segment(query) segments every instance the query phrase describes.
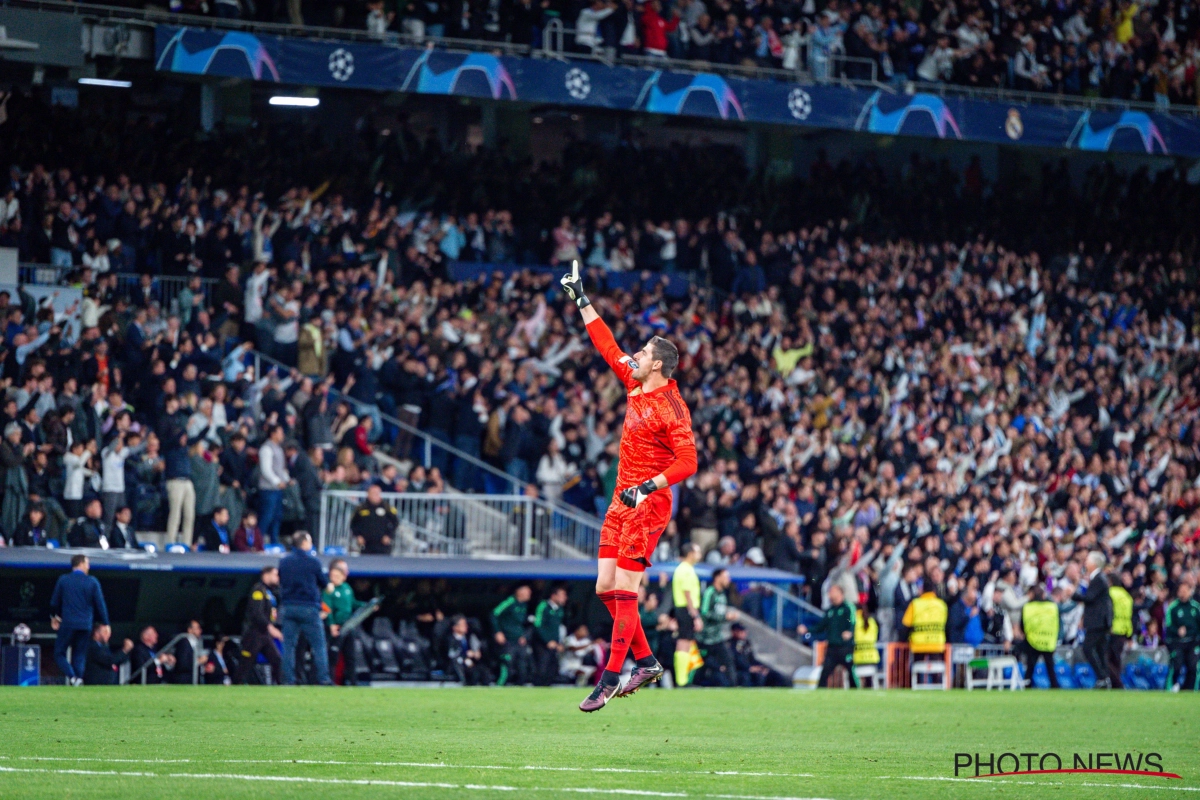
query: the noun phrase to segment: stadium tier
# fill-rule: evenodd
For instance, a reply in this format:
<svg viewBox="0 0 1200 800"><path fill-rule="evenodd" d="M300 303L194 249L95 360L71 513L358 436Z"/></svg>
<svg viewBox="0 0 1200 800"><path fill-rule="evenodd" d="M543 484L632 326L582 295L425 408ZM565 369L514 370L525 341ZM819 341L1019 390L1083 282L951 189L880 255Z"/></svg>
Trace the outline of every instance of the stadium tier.
<svg viewBox="0 0 1200 800"><path fill-rule="evenodd" d="M579 684L589 713L647 686L827 686L1196 689L1200 638L1200 420L1195 79L1196 32L1175 5L1064 5L1045 16L953 5L622 3L365 6L220 3L165 17L136 9L5 6L0 108L0 470L0 625L19 626L5 679L54 683L351 683ZM51 47L71 24L84 52ZM106 36L117 26L130 35L119 53Z"/></svg>

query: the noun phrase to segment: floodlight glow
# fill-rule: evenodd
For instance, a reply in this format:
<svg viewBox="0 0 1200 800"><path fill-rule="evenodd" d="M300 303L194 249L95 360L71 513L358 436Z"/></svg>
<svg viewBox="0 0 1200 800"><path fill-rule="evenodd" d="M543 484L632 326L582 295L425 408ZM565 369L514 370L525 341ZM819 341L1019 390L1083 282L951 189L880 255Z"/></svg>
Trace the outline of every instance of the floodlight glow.
<svg viewBox="0 0 1200 800"><path fill-rule="evenodd" d="M269 98L269 104L273 106L310 108L319 106L319 98L313 97L287 96L277 95Z"/></svg>
<svg viewBox="0 0 1200 800"><path fill-rule="evenodd" d="M78 84L85 85L113 88L132 88L132 82L125 80L118 80L95 78L78 78Z"/></svg>

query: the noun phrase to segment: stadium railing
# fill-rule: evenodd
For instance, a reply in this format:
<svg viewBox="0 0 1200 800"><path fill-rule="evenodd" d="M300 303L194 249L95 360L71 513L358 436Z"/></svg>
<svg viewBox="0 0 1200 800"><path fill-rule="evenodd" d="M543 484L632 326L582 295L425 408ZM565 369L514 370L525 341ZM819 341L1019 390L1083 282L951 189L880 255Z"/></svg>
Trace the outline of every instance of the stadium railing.
<svg viewBox="0 0 1200 800"><path fill-rule="evenodd" d="M396 509L399 520L391 554L409 556L561 558L586 559L598 547L600 530L599 521L550 504L541 498L519 495L484 495L404 493L383 493L383 502ZM365 501L367 492L354 490L322 491L319 536L320 548L334 547L352 550L351 522L355 509Z"/></svg>
<svg viewBox="0 0 1200 800"><path fill-rule="evenodd" d="M386 426L392 426L407 435L409 445L414 438L420 442L411 450L393 452L391 456L400 459L408 459L411 453L418 453L422 467L429 468L434 464L434 451L440 456L463 459L473 467L495 477L504 486L508 486L511 495L522 495L531 487L536 491L536 485L525 482L458 448L433 437L419 428L388 414L384 414L371 405L337 391L331 391L330 395L338 401L347 401L357 414L377 414ZM553 510L555 518L574 519L595 527L599 532L601 519L574 507L561 504L547 504L541 501ZM263 365L279 368L283 375L290 371L290 367L256 350L251 350L255 377L263 377ZM462 493L462 498L488 498L494 495L467 493ZM443 478L449 486L450 476L444 474Z"/></svg>
<svg viewBox="0 0 1200 800"><path fill-rule="evenodd" d="M21 284L52 286L68 285L66 280L68 275L79 271L80 267L60 267L46 264L20 263L18 267L18 279ZM151 286L156 299L166 313L178 313L177 298L190 281L191 276L154 275ZM128 295L140 285L141 273L117 272L118 292ZM211 278L201 278L203 294L207 300L217 280Z"/></svg>
<svg viewBox="0 0 1200 800"><path fill-rule="evenodd" d="M812 625L823 617L822 610L804 599L790 593L784 588L770 584L755 584L764 590L761 614L754 614L779 635L794 636L798 624Z"/></svg>
<svg viewBox="0 0 1200 800"><path fill-rule="evenodd" d="M577 60L692 73L707 73L809 84L832 84L907 94L924 93L1002 103L1016 103L1102 111L1139 110L1194 118L1200 116L1200 107L1181 105L1160 106L1152 102L963 86L954 84L907 81L890 83L846 77L844 66L863 60L873 64L872 75L877 76L877 64L871 60L832 54L830 75L819 76L804 68L788 69L631 55L621 55L614 59L582 52L566 52L560 36L550 37L559 48L516 44L502 41L420 36L390 31L379 35L363 30L238 20L174 13L156 9L139 9L105 5L81 4L59 0L7 0L8 6L75 14L86 20L120 26L139 23L146 26L161 24L239 31L281 36L357 42L403 47L435 47L449 51L498 53L508 55ZM802 54L797 64L807 66L808 60Z"/></svg>

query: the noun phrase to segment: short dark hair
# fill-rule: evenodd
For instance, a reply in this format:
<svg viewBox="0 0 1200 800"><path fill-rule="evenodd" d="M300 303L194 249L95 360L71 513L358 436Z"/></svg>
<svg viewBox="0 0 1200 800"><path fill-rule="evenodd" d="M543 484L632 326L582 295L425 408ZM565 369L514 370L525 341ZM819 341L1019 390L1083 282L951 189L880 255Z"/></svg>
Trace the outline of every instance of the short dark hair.
<svg viewBox="0 0 1200 800"><path fill-rule="evenodd" d="M651 340L650 344L655 359L662 362L661 372L664 378L671 378L679 362L679 353L677 347L667 339L655 335Z"/></svg>
<svg viewBox="0 0 1200 800"><path fill-rule="evenodd" d="M720 575L724 574L728 574L728 569L722 567L714 570L711 575L710 583L716 580Z"/></svg>
<svg viewBox="0 0 1200 800"><path fill-rule="evenodd" d="M270 565L260 568L260 578L265 576L270 573L277 570L279 568L275 565Z"/></svg>
<svg viewBox="0 0 1200 800"><path fill-rule="evenodd" d="M70 564L73 569L77 567L86 562L87 562L88 558L85 554L76 554L71 557Z"/></svg>

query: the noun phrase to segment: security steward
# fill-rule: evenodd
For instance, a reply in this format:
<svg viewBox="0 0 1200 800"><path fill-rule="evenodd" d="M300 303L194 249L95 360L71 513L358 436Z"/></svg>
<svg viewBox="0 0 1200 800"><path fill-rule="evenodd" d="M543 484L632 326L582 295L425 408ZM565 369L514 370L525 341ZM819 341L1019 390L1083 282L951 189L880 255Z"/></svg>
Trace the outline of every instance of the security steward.
<svg viewBox="0 0 1200 800"><path fill-rule="evenodd" d="M941 582L942 575L940 568L934 567L929 576L925 591L913 599L904 613L901 624L909 630L910 649L913 660L937 660L943 658L946 644L946 625L948 617L948 606L936 593L935 589Z"/></svg>
<svg viewBox="0 0 1200 800"><path fill-rule="evenodd" d="M555 587L547 599L541 600L534 613L533 638L534 664L535 668L534 681L535 685L547 686L557 681L559 673L559 657L562 652L561 633L565 615L565 605L568 595L567 587L559 585Z"/></svg>
<svg viewBox="0 0 1200 800"><path fill-rule="evenodd" d="M855 688L860 688L854 668L855 660L855 610L845 599L843 591L840 586L835 584L830 586L828 593L830 605L820 620L811 631L808 627L802 624L797 629L800 634L825 633L827 644L824 658L817 682L817 687L826 687L826 683L832 676L838 666L844 667L848 672L851 685Z"/></svg>
<svg viewBox="0 0 1200 800"><path fill-rule="evenodd" d="M277 567L269 566L261 569L260 580L252 588L247 604L236 676L236 683L245 683L253 671L260 654L266 659L271 669L272 679L277 682L281 681L281 657L274 641L282 641L282 633L275 624L277 600L274 590L279 587L279 576Z"/></svg>
<svg viewBox="0 0 1200 800"><path fill-rule="evenodd" d="M1170 604L1166 611L1164 621L1164 638L1170 652L1171 668L1169 683L1173 692L1182 689L1192 691L1200 689L1200 683L1197 679L1198 649L1200 645L1200 603L1193 599L1194 586L1187 582L1182 582L1177 589L1177 599ZM1180 674L1186 669L1186 678Z"/></svg>
<svg viewBox="0 0 1200 800"><path fill-rule="evenodd" d="M672 577L673 616L677 624L677 634L674 658L675 684L680 687L687 686L690 678L691 650L697 634L703 627L699 611L701 599L700 584L694 565L700 560L703 551L699 544L689 543L683 546L681 563L675 568Z"/></svg>
<svg viewBox="0 0 1200 800"><path fill-rule="evenodd" d="M1129 572L1121 572L1119 582L1113 582L1109 589L1113 610L1113 619L1109 636L1107 657L1109 677L1114 689L1124 689L1121 677L1123 654L1133 634L1133 599L1127 587L1132 585L1133 575Z"/></svg>
<svg viewBox="0 0 1200 800"><path fill-rule="evenodd" d="M356 509L352 517L350 528L362 554L391 555L399 521L396 510L383 502L381 486L373 484L368 487L366 501Z"/></svg>
<svg viewBox="0 0 1200 800"><path fill-rule="evenodd" d="M854 629L854 656L853 661L856 669L861 666L878 666L881 660L880 653L877 646L879 631L878 624L874 617L870 616L864 608L858 608L857 613L857 623Z"/></svg>
<svg viewBox="0 0 1200 800"><path fill-rule="evenodd" d="M1046 600L1044 586L1034 585L1031 598L1022 608L1021 619L1021 629L1025 638L1018 644L1018 655L1023 660L1025 669L1025 687L1031 686L1034 670L1039 659L1044 663L1051 688L1060 688L1055 672L1054 655L1058 643L1060 624L1059 610L1056 603Z"/></svg>

